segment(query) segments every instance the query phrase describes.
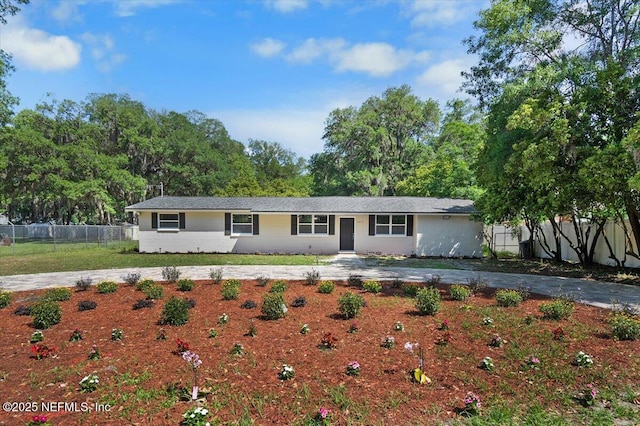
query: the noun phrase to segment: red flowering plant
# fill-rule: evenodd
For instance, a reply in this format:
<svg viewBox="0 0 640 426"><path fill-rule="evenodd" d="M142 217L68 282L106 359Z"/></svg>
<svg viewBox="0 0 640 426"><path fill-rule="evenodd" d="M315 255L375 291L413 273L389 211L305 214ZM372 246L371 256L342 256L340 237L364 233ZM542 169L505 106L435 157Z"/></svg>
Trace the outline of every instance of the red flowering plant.
<svg viewBox="0 0 640 426"><path fill-rule="evenodd" d="M554 329L551 331L554 340L563 340L565 336L565 331L561 328L563 327L558 327Z"/></svg>
<svg viewBox="0 0 640 426"><path fill-rule="evenodd" d="M31 353L34 353L33 357L39 360L55 355L56 351L56 347L49 347L42 343L38 343L31 346Z"/></svg>
<svg viewBox="0 0 640 426"><path fill-rule="evenodd" d="M83 338L82 331L77 328L75 328L72 332L69 338L69 341L74 342L80 341L84 339Z"/></svg>
<svg viewBox="0 0 640 426"><path fill-rule="evenodd" d="M331 332L325 332L322 337L321 342L319 346L322 349L330 350L332 349L336 349L338 340L335 336L333 336Z"/></svg>
<svg viewBox="0 0 640 426"><path fill-rule="evenodd" d="M190 347L190 346L187 342L182 340L178 337L176 340L177 349L176 347L176 354L182 354L185 352L189 351Z"/></svg>

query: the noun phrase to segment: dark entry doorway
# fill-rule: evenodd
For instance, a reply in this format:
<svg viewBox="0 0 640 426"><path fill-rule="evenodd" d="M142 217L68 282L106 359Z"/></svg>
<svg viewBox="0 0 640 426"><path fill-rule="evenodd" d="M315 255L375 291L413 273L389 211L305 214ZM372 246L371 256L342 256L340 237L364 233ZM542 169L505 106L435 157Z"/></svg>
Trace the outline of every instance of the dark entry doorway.
<svg viewBox="0 0 640 426"><path fill-rule="evenodd" d="M340 218L340 251L354 251L354 218Z"/></svg>

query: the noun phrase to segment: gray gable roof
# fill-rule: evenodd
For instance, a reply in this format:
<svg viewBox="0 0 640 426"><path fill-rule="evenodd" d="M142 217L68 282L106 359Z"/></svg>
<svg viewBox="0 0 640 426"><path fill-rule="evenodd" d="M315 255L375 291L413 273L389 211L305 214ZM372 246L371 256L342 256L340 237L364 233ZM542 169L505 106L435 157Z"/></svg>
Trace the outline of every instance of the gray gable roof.
<svg viewBox="0 0 640 426"><path fill-rule="evenodd" d="M341 196L319 197L186 197L166 196L153 198L127 207L126 211L159 211L163 210L180 211L244 211L254 213L323 213L360 214L391 213L420 214L470 214L475 212L473 201L461 199L414 197L357 197Z"/></svg>

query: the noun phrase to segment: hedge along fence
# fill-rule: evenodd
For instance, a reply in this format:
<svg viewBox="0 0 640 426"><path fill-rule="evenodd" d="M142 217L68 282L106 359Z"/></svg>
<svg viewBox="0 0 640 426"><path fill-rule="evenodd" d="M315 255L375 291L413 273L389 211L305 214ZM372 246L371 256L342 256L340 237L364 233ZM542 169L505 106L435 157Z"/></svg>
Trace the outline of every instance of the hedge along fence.
<svg viewBox="0 0 640 426"><path fill-rule="evenodd" d="M45 223L41 224L21 225L0 225L0 255L33 253L47 251L55 251L62 247L74 246L74 248L86 248L98 246L106 247L119 246L125 242L138 240L139 231L137 226L79 225L60 225Z"/></svg>

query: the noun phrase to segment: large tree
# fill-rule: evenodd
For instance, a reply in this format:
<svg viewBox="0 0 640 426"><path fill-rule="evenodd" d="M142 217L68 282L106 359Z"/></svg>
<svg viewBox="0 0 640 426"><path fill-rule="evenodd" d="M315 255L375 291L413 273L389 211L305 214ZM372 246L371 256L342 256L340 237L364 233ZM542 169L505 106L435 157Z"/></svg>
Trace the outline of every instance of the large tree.
<svg viewBox="0 0 640 426"><path fill-rule="evenodd" d="M310 161L310 168L314 181L314 193L325 195L395 195L397 191L397 184L407 176L414 166L426 144L434 135L438 127L440 111L436 102L432 100L423 101L413 94L408 86L404 85L398 88L391 88L385 91L381 97L370 97L358 108L352 107L337 109L331 112L326 124L324 137L325 143L323 153L313 155Z"/></svg>
<svg viewBox="0 0 640 426"><path fill-rule="evenodd" d="M466 41L470 52L478 55L480 61L466 76L465 89L476 96L489 113L487 142L478 162L478 178L487 191L480 203L486 215L494 219L529 218L534 222L560 215L571 218L577 244L572 247L584 264L592 263L594 249L607 218L622 218L621 209L629 219L636 245L640 247L640 220L637 190L630 183L633 173L631 151L623 149L622 141L638 120L636 113L640 108L640 50L639 5L632 0L495 0L475 24L482 34ZM601 176L588 172L597 165L614 157L623 168ZM556 229L562 235L562 226Z"/></svg>

